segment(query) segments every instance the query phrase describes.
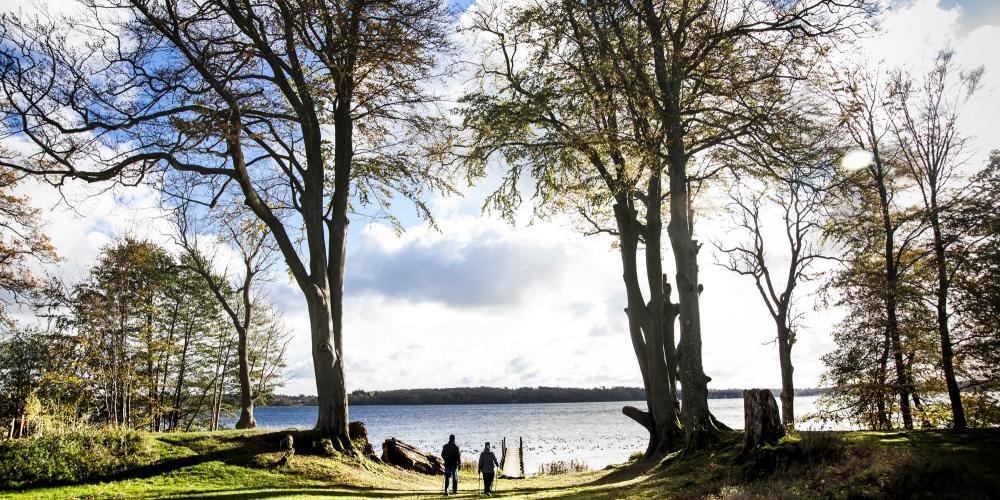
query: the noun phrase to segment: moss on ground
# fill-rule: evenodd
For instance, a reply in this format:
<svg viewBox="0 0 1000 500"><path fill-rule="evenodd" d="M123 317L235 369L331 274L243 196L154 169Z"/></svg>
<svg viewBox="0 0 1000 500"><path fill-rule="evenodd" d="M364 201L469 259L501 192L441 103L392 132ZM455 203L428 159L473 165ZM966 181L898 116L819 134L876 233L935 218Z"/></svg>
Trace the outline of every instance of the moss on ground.
<svg viewBox="0 0 1000 500"><path fill-rule="evenodd" d="M990 498L1000 487L1000 429L958 433L950 431L803 433L788 437L742 461L738 457L740 434L727 434L716 447L684 457L676 455L654 459L640 459L599 471L499 481L495 496L525 498L908 498ZM286 431L225 431L151 435L153 461L80 484L37 487L0 493L3 498L338 498L439 498L442 478L425 476L350 456L326 456L306 432L295 432L296 453L282 466L278 443ZM475 477L466 473L461 480L459 498L478 497Z"/></svg>

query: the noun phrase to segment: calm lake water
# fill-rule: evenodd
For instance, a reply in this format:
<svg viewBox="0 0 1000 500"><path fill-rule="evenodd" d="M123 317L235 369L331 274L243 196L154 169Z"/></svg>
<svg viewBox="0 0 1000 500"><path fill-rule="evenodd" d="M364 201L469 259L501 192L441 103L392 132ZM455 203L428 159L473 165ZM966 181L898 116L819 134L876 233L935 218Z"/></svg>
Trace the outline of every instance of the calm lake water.
<svg viewBox="0 0 1000 500"><path fill-rule="evenodd" d="M504 436L510 442L523 437L525 472L534 475L541 464L558 460L581 459L593 469L626 461L631 453L645 450L648 434L642 427L620 413L623 405L645 408L645 401L631 402L471 405L351 406L349 419L364 421L377 453L381 453L381 444L387 437L395 437L429 452L438 453L450 434L455 434L464 458L477 458L484 442L499 443ZM310 427L314 425L317 413L316 406L290 407L256 407L255 414L258 426L273 428ZM709 399L710 408L719 420L734 428L743 428L743 399ZM797 397L795 414L802 415L814 411L816 397ZM809 428L808 424L799 427Z"/></svg>

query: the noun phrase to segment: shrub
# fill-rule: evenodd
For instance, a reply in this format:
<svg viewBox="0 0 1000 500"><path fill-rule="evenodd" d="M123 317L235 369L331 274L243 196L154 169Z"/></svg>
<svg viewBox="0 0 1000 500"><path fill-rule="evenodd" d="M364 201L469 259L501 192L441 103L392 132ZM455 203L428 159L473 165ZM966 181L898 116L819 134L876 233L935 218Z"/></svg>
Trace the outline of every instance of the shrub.
<svg viewBox="0 0 1000 500"><path fill-rule="evenodd" d="M151 457L151 447L147 436L139 432L115 429L91 429L54 433L36 437L0 441L0 488L16 488L32 485L75 482L111 474L148 462Z"/></svg>
<svg viewBox="0 0 1000 500"><path fill-rule="evenodd" d="M459 470L463 472L476 473L478 472L478 463L476 460L466 459L461 461L459 468Z"/></svg>
<svg viewBox="0 0 1000 500"><path fill-rule="evenodd" d="M844 439L842 434L833 432L815 432L805 431L800 433L799 447L802 451L803 457L807 462L816 463L820 463L834 461L841 459L844 455L846 450Z"/></svg>
<svg viewBox="0 0 1000 500"><path fill-rule="evenodd" d="M641 460L646 457L645 456L645 452L639 451L633 453L629 456L628 461L632 461Z"/></svg>
<svg viewBox="0 0 1000 500"><path fill-rule="evenodd" d="M539 475L549 475L564 474L574 472L581 472L589 470L589 468L585 462L573 459L569 461L558 461L542 464L539 469Z"/></svg>

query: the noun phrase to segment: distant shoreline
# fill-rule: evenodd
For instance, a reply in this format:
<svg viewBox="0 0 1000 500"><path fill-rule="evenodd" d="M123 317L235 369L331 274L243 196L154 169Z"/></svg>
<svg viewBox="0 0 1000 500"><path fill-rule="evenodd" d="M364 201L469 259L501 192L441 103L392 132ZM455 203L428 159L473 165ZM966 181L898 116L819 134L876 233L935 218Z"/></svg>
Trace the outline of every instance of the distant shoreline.
<svg viewBox="0 0 1000 500"><path fill-rule="evenodd" d="M486 387L472 387L405 389L382 391L368 391L358 390L349 394L349 405L360 406L387 405L458 405L481 404L532 404L555 403L618 402L646 400L643 388L617 386L593 388L539 387L504 388ZM263 403L267 406L316 406L316 395L272 395ZM742 398L742 389L710 389L708 397L712 399L733 399ZM812 396L824 393L828 389L816 388L802 388L795 391L797 396ZM779 395L781 389L771 389L775 396Z"/></svg>

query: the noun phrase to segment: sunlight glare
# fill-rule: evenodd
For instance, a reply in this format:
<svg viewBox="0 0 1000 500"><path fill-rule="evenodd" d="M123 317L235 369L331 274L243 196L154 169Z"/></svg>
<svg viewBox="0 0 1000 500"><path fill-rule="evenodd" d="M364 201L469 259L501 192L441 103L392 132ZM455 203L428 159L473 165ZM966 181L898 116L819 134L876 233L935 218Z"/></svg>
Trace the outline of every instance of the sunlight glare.
<svg viewBox="0 0 1000 500"><path fill-rule="evenodd" d="M841 159L841 165L848 170L856 170L867 167L871 164L874 158L871 152L859 149L855 149L847 152Z"/></svg>

